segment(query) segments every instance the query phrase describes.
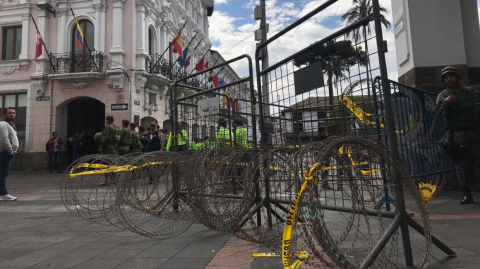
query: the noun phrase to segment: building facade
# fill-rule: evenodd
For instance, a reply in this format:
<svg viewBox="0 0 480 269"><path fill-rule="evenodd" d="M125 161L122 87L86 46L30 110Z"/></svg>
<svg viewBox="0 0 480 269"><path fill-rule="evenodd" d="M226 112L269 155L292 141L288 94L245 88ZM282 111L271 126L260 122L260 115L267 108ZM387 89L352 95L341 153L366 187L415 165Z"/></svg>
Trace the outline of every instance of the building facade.
<svg viewBox="0 0 480 269"><path fill-rule="evenodd" d="M118 126L123 118L148 126L153 120L161 126L169 117L167 92L172 81L189 73L211 44L208 35L208 17L213 11L213 0L56 0L0 0L0 107L17 107L17 127L21 145L17 169L45 169L45 144L54 130L65 140L80 131L85 131L87 138L86 153L96 153L99 147L93 143L93 135L103 129L105 115L113 115ZM175 64L177 54L173 54L169 44L183 25L183 36L184 44L195 36L192 45L200 44L193 53L190 66L184 69ZM43 54L35 60L37 36L32 17L34 18L49 54L43 48ZM85 37L84 46L78 47L76 37L76 25L70 6L75 14ZM55 16L45 6L55 10Z"/></svg>
<svg viewBox="0 0 480 269"><path fill-rule="evenodd" d="M459 69L463 77L463 84L475 86L480 89L480 44L480 30L477 0L426 0L422 1L412 0L392 0L392 8L399 82L437 93L445 88L440 81L440 70L446 66L453 65Z"/></svg>

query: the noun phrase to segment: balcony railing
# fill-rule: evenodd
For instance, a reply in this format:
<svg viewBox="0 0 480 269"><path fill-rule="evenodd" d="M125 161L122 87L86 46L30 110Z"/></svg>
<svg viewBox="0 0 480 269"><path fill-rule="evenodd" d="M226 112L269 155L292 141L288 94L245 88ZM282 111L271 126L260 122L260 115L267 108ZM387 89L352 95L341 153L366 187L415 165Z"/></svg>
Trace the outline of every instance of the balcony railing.
<svg viewBox="0 0 480 269"><path fill-rule="evenodd" d="M95 72L102 73L103 71L104 56L103 52L93 51L90 53L71 53L57 54L51 53L50 56L49 73L53 74L60 73L67 73L90 72Z"/></svg>
<svg viewBox="0 0 480 269"><path fill-rule="evenodd" d="M146 69L148 73L157 74L163 75L170 80L173 81L180 79L189 75L184 69L177 64L172 66L170 62L166 59L157 54L153 55L150 55L150 59L146 59ZM201 88L207 89L205 81L201 81L195 77L182 82L180 83Z"/></svg>

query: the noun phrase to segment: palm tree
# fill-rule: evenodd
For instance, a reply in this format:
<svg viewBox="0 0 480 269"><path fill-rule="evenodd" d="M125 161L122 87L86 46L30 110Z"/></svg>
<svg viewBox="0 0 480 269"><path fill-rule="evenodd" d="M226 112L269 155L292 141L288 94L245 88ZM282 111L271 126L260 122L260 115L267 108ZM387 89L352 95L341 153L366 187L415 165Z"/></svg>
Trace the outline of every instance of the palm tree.
<svg viewBox="0 0 480 269"><path fill-rule="evenodd" d="M347 24L352 24L364 18L373 13L373 6L371 0L353 0L353 7L346 13L342 17L342 19L347 21ZM347 36L352 36L353 39L357 44L363 37L365 49L367 59L366 60L367 85L368 93L370 96L370 89L369 66L368 54L367 37L372 33L371 24L362 27L362 29L358 28L348 33ZM387 20L383 14L387 14L388 13L386 9L380 6L380 20L383 25L387 28L392 24Z"/></svg>
<svg viewBox="0 0 480 269"><path fill-rule="evenodd" d="M336 82L340 79L346 77L345 73L349 73L349 67L359 64L363 66L367 63L363 61L366 59L366 53L359 48L354 48L352 45L352 41L347 40L337 41L332 40L323 45L316 48L294 59L294 65L299 66L306 64L311 64L318 61L321 61L323 71L327 76L327 82L329 90L329 105L332 106L334 102L333 89L333 82Z"/></svg>

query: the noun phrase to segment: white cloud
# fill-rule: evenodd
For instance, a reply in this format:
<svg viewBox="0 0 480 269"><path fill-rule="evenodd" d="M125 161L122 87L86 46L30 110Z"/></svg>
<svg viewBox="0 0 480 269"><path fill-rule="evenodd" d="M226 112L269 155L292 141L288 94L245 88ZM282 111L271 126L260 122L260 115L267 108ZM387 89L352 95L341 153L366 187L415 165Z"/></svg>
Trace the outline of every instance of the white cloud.
<svg viewBox="0 0 480 269"><path fill-rule="evenodd" d="M217 5L224 4L228 3L228 0L216 0L215 3Z"/></svg>
<svg viewBox="0 0 480 269"><path fill-rule="evenodd" d="M343 21L338 26L331 29L324 25L330 18L337 17L346 13L352 7L352 0L339 0L338 2L321 12L312 19L308 20L268 46L269 52L269 61L271 65L289 56L303 48L335 32L345 25ZM256 46L255 41L253 36L244 41L232 49L235 44L252 34L254 30L258 29L259 23L250 18L243 18L245 23L238 24L239 19L235 15L216 11L210 19L210 37L216 45L213 49L219 51L225 59L230 59L243 54L247 54L254 58ZM325 2L327 0L312 0L300 2L285 2L277 0L267 0L267 22L270 26L270 31L267 36L271 37L298 19ZM394 40L392 30L384 31L384 39L388 41L389 52L386 56L388 69L392 79L397 79L397 69ZM239 62L231 65L241 77L248 75L248 67L245 62ZM387 18L392 22L391 5L390 0L380 0L381 5L388 10ZM246 6L250 8L253 15L253 7L258 4L258 0L249 0ZM370 42L369 46L375 46L374 42ZM379 64L372 61L372 64ZM376 52L376 47L372 48ZM235 24L239 25L237 28Z"/></svg>

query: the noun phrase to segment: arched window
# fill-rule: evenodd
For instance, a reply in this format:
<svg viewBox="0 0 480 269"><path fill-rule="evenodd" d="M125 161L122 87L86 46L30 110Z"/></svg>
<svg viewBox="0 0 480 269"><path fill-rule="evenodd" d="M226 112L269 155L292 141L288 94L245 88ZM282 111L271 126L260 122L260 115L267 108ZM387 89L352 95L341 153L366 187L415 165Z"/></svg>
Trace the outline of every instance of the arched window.
<svg viewBox="0 0 480 269"><path fill-rule="evenodd" d="M94 49L94 26L90 21L86 20L80 20L79 24L82 30L84 39L82 42L80 35L81 34L77 34L77 27L75 23L72 30L72 56L73 62L71 67L73 72L79 72L88 71L87 68L88 62L93 61L89 52L89 49L93 51Z"/></svg>
<svg viewBox="0 0 480 269"><path fill-rule="evenodd" d="M151 27L149 27L148 32L148 53L151 55L155 54L155 33L153 28Z"/></svg>
<svg viewBox="0 0 480 269"><path fill-rule="evenodd" d="M202 127L202 136L201 137L202 139L206 137L207 135L207 127L208 126L204 125Z"/></svg>
<svg viewBox="0 0 480 269"><path fill-rule="evenodd" d="M210 139L214 139L215 137L215 128L212 124L210 127Z"/></svg>
<svg viewBox="0 0 480 269"><path fill-rule="evenodd" d="M199 137L199 133L198 135L199 129L199 125L197 124L193 124L192 127L192 139L194 139L198 137Z"/></svg>

